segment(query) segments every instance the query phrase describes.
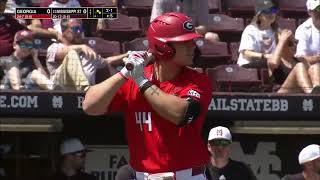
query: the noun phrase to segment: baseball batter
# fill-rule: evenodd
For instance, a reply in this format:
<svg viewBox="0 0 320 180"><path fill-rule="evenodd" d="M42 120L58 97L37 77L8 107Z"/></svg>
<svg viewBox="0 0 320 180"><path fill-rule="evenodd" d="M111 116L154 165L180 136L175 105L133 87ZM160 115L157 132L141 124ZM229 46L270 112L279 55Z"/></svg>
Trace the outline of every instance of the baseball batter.
<svg viewBox="0 0 320 180"><path fill-rule="evenodd" d="M124 59L125 63L130 62L133 67L130 71L125 67L117 74L102 82L89 88L86 94L83 104L84 111L91 115L99 115L114 112L124 112L126 131L130 154L130 164L136 172L136 180L148 179L149 174L169 172L173 172L176 180L205 180L204 166L209 160L207 149L201 137L201 133L209 103L211 99L212 86L207 76L188 67L193 64L196 46L194 41L202 36L196 34L191 19L183 14L179 13L167 13L152 20L147 32L147 37L149 44L149 49L155 60L153 64L145 66L148 62L148 52L140 51L129 52L129 57Z"/></svg>

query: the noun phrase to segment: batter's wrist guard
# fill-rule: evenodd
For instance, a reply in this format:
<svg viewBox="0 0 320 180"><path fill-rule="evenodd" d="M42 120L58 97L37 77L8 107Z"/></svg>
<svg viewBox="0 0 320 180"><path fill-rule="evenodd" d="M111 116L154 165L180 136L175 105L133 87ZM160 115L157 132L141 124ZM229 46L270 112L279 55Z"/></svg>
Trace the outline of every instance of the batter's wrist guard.
<svg viewBox="0 0 320 180"><path fill-rule="evenodd" d="M130 75L130 73L124 66L121 70L120 72L119 70L119 74L126 79L129 79Z"/></svg>
<svg viewBox="0 0 320 180"><path fill-rule="evenodd" d="M141 76L134 79L134 80L137 85L139 88L143 86L143 84L147 82L148 81L149 81L145 76Z"/></svg>
<svg viewBox="0 0 320 180"><path fill-rule="evenodd" d="M144 93L147 89L153 85L148 79L147 81L146 81L141 85L143 86L139 86L140 90L140 93L143 94L144 94Z"/></svg>

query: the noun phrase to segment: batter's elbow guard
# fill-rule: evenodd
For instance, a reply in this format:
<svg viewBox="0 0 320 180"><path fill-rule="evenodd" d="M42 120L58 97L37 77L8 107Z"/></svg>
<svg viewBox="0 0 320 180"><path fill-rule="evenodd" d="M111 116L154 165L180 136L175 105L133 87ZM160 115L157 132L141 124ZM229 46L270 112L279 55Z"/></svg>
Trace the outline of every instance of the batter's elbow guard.
<svg viewBox="0 0 320 180"><path fill-rule="evenodd" d="M201 110L201 106L200 102L191 98L187 98L188 106L183 118L178 125L180 127L182 127L189 124L198 118L200 114Z"/></svg>

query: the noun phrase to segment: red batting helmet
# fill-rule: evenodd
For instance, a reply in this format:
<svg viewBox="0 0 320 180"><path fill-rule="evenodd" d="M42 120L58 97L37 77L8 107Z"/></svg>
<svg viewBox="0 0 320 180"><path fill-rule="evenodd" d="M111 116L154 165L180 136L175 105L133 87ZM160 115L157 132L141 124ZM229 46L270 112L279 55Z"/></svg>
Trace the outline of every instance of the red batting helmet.
<svg viewBox="0 0 320 180"><path fill-rule="evenodd" d="M191 18L181 13L175 12L173 13L167 13L163 15L159 16L152 21L148 29L147 33L147 37L149 44L149 48L151 52L159 58L166 59L173 57L175 53L175 49L171 47L168 43L173 42L180 42L187 41L202 37L201 35L195 33L194 27Z"/></svg>

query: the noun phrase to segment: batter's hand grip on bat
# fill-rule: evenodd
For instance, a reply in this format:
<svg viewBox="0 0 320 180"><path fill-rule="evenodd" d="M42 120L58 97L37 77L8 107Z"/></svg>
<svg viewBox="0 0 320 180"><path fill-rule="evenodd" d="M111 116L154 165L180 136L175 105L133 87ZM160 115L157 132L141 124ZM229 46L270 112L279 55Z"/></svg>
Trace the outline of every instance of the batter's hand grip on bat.
<svg viewBox="0 0 320 180"><path fill-rule="evenodd" d="M128 71L132 71L134 68L134 60L132 60L128 59L128 60L125 64L125 66ZM147 60L145 61L146 65L151 59L152 61L153 57L152 53L149 53L148 51L147 56Z"/></svg>
<svg viewBox="0 0 320 180"><path fill-rule="evenodd" d="M129 62L126 62L125 66L128 71L130 71L134 69L134 65L132 61L127 61Z"/></svg>

